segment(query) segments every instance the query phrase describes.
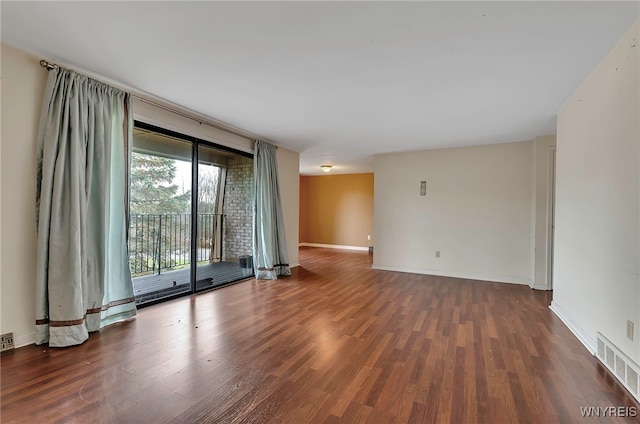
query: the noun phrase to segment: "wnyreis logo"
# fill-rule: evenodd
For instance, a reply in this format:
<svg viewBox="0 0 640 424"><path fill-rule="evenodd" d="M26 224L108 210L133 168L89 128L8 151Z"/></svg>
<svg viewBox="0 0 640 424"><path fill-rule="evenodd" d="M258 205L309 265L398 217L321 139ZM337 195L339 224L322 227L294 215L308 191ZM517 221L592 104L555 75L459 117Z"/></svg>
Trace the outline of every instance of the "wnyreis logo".
<svg viewBox="0 0 640 424"><path fill-rule="evenodd" d="M582 417L636 417L638 412L636 407L626 407L622 406L618 407L613 406L607 407L600 407L593 406L589 407L580 407Z"/></svg>

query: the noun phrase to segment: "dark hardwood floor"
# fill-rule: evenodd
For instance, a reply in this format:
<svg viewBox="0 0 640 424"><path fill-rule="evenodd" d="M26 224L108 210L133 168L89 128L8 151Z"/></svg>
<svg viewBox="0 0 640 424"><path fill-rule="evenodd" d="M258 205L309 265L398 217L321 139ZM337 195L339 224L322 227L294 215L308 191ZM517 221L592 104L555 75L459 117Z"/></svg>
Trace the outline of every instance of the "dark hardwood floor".
<svg viewBox="0 0 640 424"><path fill-rule="evenodd" d="M70 348L24 347L1 357L1 423L163 423L245 422L250 423L433 423L472 423L635 422L636 418L582 418L580 407L638 406L548 309L551 294L523 286L371 270L371 256L364 252L302 248L300 254L301 267L293 269L293 276L273 282L250 280L209 292L142 309L136 319L112 325L93 335L82 345Z"/></svg>

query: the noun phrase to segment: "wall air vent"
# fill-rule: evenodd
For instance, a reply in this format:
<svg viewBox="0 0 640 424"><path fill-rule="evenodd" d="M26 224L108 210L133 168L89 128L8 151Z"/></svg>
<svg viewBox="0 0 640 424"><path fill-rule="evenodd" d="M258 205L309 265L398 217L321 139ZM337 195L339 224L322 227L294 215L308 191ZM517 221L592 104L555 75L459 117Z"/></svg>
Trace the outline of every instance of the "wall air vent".
<svg viewBox="0 0 640 424"><path fill-rule="evenodd" d="M639 394L640 383L639 379L640 373L640 366L624 354L617 346L612 343L601 333L597 333L597 347L596 356L605 366L622 384L636 400L640 401L640 392Z"/></svg>

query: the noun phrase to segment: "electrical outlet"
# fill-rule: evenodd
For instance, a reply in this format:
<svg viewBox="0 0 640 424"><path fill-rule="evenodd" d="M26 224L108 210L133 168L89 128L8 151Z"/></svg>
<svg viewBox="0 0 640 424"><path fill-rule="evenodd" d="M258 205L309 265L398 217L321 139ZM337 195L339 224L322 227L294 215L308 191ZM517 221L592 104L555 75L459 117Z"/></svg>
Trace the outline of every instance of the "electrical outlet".
<svg viewBox="0 0 640 424"><path fill-rule="evenodd" d="M631 320L627 320L627 338L632 341L634 340L634 324Z"/></svg>
<svg viewBox="0 0 640 424"><path fill-rule="evenodd" d="M368 235L367 237L367 241L368 239L370 242L371 238L371 235Z"/></svg>
<svg viewBox="0 0 640 424"><path fill-rule="evenodd" d="M435 256L436 258L440 258L440 251L435 251Z"/></svg>
<svg viewBox="0 0 640 424"><path fill-rule="evenodd" d="M14 349L13 333L5 333L7 334L0 335L0 352L3 352Z"/></svg>

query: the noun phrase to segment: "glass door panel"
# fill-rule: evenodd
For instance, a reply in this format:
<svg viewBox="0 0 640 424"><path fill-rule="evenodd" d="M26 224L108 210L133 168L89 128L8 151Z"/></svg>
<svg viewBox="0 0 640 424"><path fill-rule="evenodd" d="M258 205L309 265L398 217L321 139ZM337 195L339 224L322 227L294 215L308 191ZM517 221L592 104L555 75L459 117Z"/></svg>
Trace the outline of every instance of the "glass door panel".
<svg viewBox="0 0 640 424"><path fill-rule="evenodd" d="M191 235L192 143L136 127L134 131L130 181L129 255L135 296L137 304L144 304L191 291L190 265L191 261Z"/></svg>
<svg viewBox="0 0 640 424"><path fill-rule="evenodd" d="M233 282L253 275L253 265L250 257L251 243L242 251L250 255L239 255L230 240L251 239L252 223L252 203L247 197L252 179L252 159L241 158L234 154L200 144L198 148L198 206L196 262L196 290L204 290ZM240 228L235 223L239 215L248 215L250 219L244 219ZM236 165L240 159L247 162L243 168Z"/></svg>

